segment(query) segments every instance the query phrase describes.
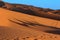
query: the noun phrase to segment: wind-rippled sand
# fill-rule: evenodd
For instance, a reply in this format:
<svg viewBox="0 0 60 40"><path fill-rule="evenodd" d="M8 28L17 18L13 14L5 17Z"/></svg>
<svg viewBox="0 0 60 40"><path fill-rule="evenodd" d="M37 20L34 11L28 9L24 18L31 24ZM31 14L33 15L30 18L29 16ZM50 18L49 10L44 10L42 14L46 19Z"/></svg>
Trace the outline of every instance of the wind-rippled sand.
<svg viewBox="0 0 60 40"><path fill-rule="evenodd" d="M34 30L35 29L28 28L24 28L26 29L22 28L10 28L6 27L8 28L2 27L0 27L0 40L60 40L60 35L56 35L43 32Z"/></svg>

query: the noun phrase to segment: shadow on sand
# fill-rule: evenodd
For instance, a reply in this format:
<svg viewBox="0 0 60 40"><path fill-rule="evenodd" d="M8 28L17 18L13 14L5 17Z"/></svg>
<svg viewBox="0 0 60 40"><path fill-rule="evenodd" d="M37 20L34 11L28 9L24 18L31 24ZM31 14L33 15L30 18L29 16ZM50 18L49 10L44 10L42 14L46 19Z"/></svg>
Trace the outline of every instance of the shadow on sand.
<svg viewBox="0 0 60 40"><path fill-rule="evenodd" d="M45 30L44 32L55 34L56 34L60 35L60 28L58 28L54 27L41 24L40 24L36 22L32 22L24 20L21 20L15 19L16 21L8 19L10 21L19 25L20 25L31 28L31 26L35 26L33 27L37 26L49 29L55 29L53 30ZM43 29L42 28L42 30L43 30Z"/></svg>

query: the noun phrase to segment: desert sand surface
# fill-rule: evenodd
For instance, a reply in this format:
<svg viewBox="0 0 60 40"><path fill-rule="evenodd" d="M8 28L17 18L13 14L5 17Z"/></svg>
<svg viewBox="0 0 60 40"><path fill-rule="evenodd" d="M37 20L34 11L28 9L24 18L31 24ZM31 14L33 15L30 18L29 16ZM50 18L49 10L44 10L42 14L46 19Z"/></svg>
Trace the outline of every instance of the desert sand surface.
<svg viewBox="0 0 60 40"><path fill-rule="evenodd" d="M58 34L46 32L46 31L50 31L51 29L51 31L55 30L60 30L60 21L55 20L41 17L34 16L26 14L25 14L18 12L12 11L2 8L0 8L0 40L60 40L60 33ZM60 32L60 31L59 31L59 32Z"/></svg>

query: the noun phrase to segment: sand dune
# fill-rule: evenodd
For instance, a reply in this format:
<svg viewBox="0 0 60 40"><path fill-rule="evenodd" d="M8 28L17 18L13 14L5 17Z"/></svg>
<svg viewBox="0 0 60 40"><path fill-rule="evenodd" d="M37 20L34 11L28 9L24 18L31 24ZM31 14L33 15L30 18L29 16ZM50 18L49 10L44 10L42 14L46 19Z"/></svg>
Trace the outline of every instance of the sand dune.
<svg viewBox="0 0 60 40"><path fill-rule="evenodd" d="M4 9L5 8L0 8L0 40L60 40L60 34L50 33L45 31L56 30L60 29L60 21L50 19L41 17L33 16L27 14L19 13L21 12L16 12Z"/></svg>
<svg viewBox="0 0 60 40"><path fill-rule="evenodd" d="M47 26L53 26L53 27L57 27L60 28L60 21L57 21L57 20L52 20L53 19L43 18L43 17L32 16L27 14L24 14L19 12L13 12L13 11L10 11L2 8L0 8L0 14L1 14L1 17L0 18L1 18L1 22L3 21L6 24L12 25L10 24L10 21L9 20L18 21L16 19L24 21L35 22L35 23L39 23L44 25L47 25ZM1 24L3 24L2 22ZM5 16L3 17L3 16ZM8 20L8 19L10 19Z"/></svg>

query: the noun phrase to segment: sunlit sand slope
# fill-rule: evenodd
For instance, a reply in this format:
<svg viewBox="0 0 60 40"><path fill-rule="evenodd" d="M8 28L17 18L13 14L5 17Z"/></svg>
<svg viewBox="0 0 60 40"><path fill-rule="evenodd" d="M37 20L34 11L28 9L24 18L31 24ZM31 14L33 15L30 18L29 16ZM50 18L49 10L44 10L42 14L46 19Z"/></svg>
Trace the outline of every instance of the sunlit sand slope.
<svg viewBox="0 0 60 40"><path fill-rule="evenodd" d="M45 32L45 31L50 30L55 30L56 28L60 28L60 25L59 27L60 24L59 25L60 22L60 21L50 19L39 17L29 15L17 12L11 11L1 8L0 9L0 40L60 40L60 35L56 34L53 34ZM50 26L53 27L57 27L55 28L50 28Z"/></svg>
<svg viewBox="0 0 60 40"><path fill-rule="evenodd" d="M9 20L17 21L15 19L22 20L22 21L37 22L37 23L40 23L40 24L47 25L47 26L54 26L54 27L59 27L60 28L60 21L57 21L57 20L52 20L53 19L43 18L43 17L36 17L36 16L31 16L31 15L23 14L23 13L19 13L19 12L8 11L10 10L2 9L2 8L0 8L0 18L2 19L0 20L0 25L4 26L3 25L6 25L6 26L9 25L9 26L12 25ZM8 19L10 19L8 20ZM3 23L3 22L5 22Z"/></svg>

